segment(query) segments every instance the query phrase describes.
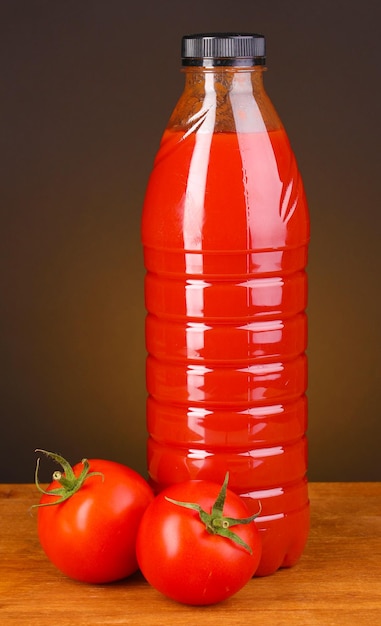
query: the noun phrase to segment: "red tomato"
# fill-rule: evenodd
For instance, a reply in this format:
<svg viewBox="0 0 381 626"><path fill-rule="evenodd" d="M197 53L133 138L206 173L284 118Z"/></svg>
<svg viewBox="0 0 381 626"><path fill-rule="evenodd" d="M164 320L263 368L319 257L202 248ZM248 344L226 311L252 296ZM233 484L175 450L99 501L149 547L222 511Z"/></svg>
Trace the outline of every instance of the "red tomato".
<svg viewBox="0 0 381 626"><path fill-rule="evenodd" d="M69 478L77 477L84 471L84 462L89 464L89 473L80 487L68 498L57 504L51 504L60 500L58 495L43 495L38 509L38 533L41 545L47 556L56 567L71 578L88 583L105 583L125 578L138 569L135 549L136 537L141 517L154 496L147 482L135 471L121 464L106 460L93 459L76 464L72 469L68 463L64 475L57 473L53 474L62 481L54 480L49 486L47 491L57 490L62 491L62 485L69 473ZM51 457L62 458L48 453ZM97 471L103 475L92 474Z"/></svg>
<svg viewBox="0 0 381 626"><path fill-rule="evenodd" d="M255 522L234 524L232 531L246 543L247 547L239 545L227 537L209 532L198 511L175 504L167 499L197 503L206 513L210 513L217 502L221 487L212 482L191 480L184 483L175 484L163 490L147 508L142 518L137 537L137 555L139 566L144 576L151 585L168 597L182 603L194 605L214 604L227 598L241 589L253 576L259 563L261 554L261 542ZM222 520L248 518L250 513L242 499L228 489L223 504L223 516ZM229 532L231 528L226 528L221 532Z"/></svg>

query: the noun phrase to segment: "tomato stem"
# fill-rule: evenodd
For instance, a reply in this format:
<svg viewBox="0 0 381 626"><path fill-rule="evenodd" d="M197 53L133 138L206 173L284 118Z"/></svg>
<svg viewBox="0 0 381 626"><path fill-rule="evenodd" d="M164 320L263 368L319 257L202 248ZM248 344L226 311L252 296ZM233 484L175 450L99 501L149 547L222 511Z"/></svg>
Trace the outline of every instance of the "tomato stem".
<svg viewBox="0 0 381 626"><path fill-rule="evenodd" d="M230 527L241 524L248 524L254 521L259 515L261 511L261 505L259 502L259 511L253 515L245 518L232 518L223 516L223 510L226 498L227 488L229 477L229 473L227 471L223 484L215 502L212 507L211 513L207 513L199 504L195 503L183 502L175 500L166 496L166 500L178 506L181 506L198 512L200 519L205 525L206 530L210 533L222 536L232 541L252 554L252 550L248 544L242 540L238 534L230 530Z"/></svg>
<svg viewBox="0 0 381 626"><path fill-rule="evenodd" d="M50 452L40 449L36 449L35 452L41 452L62 466L63 472L56 470L52 477L54 481L59 483L62 487L46 490L40 485L38 474L40 463L40 458L37 459L35 473L35 483L38 490L45 495L54 496L58 496L58 500L32 505L32 508L39 507L56 505L61 503L68 499L82 487L84 483L89 477L99 475L104 481L104 475L100 472L90 472L89 463L87 459L82 459L83 468L79 476L76 476L70 463L63 457L58 454Z"/></svg>

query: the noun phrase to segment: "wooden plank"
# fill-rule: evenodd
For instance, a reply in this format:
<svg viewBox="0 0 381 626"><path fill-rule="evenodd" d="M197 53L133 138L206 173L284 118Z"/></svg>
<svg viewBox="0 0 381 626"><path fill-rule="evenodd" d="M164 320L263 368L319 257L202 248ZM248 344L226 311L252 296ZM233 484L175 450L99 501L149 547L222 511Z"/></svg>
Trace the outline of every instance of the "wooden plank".
<svg viewBox="0 0 381 626"><path fill-rule="evenodd" d="M0 485L0 623L4 626L42 626L56 624L63 626L107 626L115 625L154 626L189 625L200 619L207 626L222 622L234 626L245 623L278 626L320 625L329 626L376 626L381 623L381 483L316 483L310 485L311 509L311 532L304 555L297 565L265 578L254 578L235 596L215 606L198 608L184 606L168 600L149 586L139 573L117 584L92 586L71 581L58 572L48 561L41 549L37 538L35 513L30 512L30 506L39 500L34 485Z"/></svg>

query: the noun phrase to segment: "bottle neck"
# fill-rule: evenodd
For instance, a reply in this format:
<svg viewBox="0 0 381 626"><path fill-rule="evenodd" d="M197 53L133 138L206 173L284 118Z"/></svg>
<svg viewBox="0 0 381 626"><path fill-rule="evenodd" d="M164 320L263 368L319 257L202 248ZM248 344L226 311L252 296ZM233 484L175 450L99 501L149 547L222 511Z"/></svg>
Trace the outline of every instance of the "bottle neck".
<svg viewBox="0 0 381 626"><path fill-rule="evenodd" d="M257 132L276 129L281 127L281 123L270 100L265 91L263 81L263 74L266 68L261 66L248 67L187 67L182 70L185 75L185 84L183 93L169 121L168 129L182 130L188 133L193 132Z"/></svg>
<svg viewBox="0 0 381 626"><path fill-rule="evenodd" d="M219 66L211 67L201 66L182 67L181 70L185 75L185 87L193 88L194 85L205 84L211 85L215 84L216 86L223 85L226 90L230 90L234 85L234 80L239 74L241 77L241 81L255 86L258 88L263 88L263 73L268 69L264 66Z"/></svg>

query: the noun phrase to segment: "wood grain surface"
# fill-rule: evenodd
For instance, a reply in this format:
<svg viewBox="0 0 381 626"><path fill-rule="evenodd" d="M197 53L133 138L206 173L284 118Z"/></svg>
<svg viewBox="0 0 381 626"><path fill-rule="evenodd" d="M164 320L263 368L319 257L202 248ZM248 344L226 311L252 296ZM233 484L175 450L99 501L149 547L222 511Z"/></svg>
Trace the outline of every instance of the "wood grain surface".
<svg viewBox="0 0 381 626"><path fill-rule="evenodd" d="M149 586L139 573L117 584L93 586L75 582L65 577L48 561L39 545L36 529L36 514L30 512L30 506L38 501L39 496L34 485L0 485L0 625L5 626L107 626L112 625L161 626L201 624L205 626L255 624L259 626L316 626L381 626L381 483L312 483L310 487L311 511L311 532L305 552L299 563L291 569L284 569L269 577L252 579L240 592L228 600L215 606L198 608L181 605L167 599Z"/></svg>

